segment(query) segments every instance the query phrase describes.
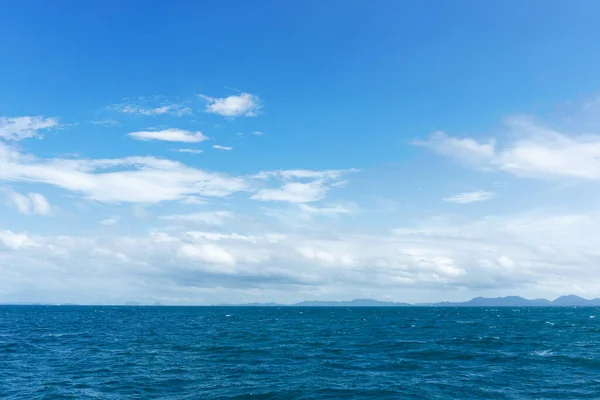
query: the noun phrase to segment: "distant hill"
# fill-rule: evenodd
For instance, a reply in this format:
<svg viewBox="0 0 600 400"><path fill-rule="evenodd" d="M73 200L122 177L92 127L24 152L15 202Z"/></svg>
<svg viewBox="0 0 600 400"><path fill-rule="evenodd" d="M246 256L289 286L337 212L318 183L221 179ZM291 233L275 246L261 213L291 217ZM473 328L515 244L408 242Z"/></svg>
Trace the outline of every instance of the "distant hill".
<svg viewBox="0 0 600 400"><path fill-rule="evenodd" d="M255 306L264 307L268 306L289 307L408 307L412 306L431 307L569 307L596 306L600 307L600 298L588 300L574 295L566 295L558 298L552 301L545 299L528 299L518 296L510 296L493 298L477 297L465 302L452 302L418 303L414 304L402 302L395 302L381 301L370 299L357 299L349 301L307 301L291 304L263 303L235 304L227 304L227 306Z"/></svg>
<svg viewBox="0 0 600 400"><path fill-rule="evenodd" d="M306 307L399 307L412 306L412 304L408 303L388 302L369 299L356 299L349 301L306 301L294 304L293 306Z"/></svg>
<svg viewBox="0 0 600 400"><path fill-rule="evenodd" d="M578 296L572 295L565 295L567 296L562 296L554 300L552 303L553 306L600 306L600 298L592 299L590 300L582 298Z"/></svg>

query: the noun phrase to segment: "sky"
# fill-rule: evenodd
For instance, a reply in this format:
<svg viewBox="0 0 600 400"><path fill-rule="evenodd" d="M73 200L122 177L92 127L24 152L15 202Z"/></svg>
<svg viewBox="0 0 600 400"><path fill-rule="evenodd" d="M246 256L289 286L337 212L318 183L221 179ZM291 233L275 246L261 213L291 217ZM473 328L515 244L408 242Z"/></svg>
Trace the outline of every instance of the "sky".
<svg viewBox="0 0 600 400"><path fill-rule="evenodd" d="M600 3L593 1L369 1L343 0L282 2L278 1L26 1L2 3L0 11L0 302L193 305L368 298L392 301L425 302L511 295L554 298L567 293L600 298L600 68L599 23Z"/></svg>

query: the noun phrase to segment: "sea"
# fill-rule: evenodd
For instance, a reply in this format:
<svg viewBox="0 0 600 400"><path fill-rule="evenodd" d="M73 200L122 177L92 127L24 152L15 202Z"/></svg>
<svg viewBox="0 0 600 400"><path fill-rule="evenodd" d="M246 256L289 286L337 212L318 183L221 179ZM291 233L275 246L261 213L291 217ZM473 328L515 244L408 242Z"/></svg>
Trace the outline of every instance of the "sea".
<svg viewBox="0 0 600 400"><path fill-rule="evenodd" d="M246 307L0 306L0 399L356 399L600 399L600 308L522 308L330 307Z"/></svg>

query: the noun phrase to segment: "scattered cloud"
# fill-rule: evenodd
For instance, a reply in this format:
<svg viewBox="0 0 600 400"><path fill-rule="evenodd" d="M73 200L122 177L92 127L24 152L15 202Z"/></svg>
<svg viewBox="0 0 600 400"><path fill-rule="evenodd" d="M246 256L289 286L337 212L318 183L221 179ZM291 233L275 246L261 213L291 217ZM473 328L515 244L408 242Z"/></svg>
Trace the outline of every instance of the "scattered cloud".
<svg viewBox="0 0 600 400"><path fill-rule="evenodd" d="M31 214L46 216L50 215L51 211L51 207L47 199L42 195L38 193L30 193L25 195L15 192L8 192L8 198L12 204L16 207L19 213L28 215Z"/></svg>
<svg viewBox="0 0 600 400"><path fill-rule="evenodd" d="M213 145L212 147L215 149L226 151L229 151L233 149L232 147L219 145Z"/></svg>
<svg viewBox="0 0 600 400"><path fill-rule="evenodd" d="M259 98L257 96L247 93L242 93L239 95L234 95L223 98L215 98L200 94L198 96L207 102L205 109L206 112L216 114L227 117L236 117L245 116L247 117L256 116L261 107Z"/></svg>
<svg viewBox="0 0 600 400"><path fill-rule="evenodd" d="M492 192L484 191L480 190L478 191L461 193L453 196L448 197L443 199L443 201L452 203L463 204L468 204L478 202L482 202L490 200L496 196L496 194Z"/></svg>
<svg viewBox="0 0 600 400"><path fill-rule="evenodd" d="M248 190L249 183L246 179L189 167L175 161L151 157L128 157L117 159L100 159L56 158L42 159L29 155L21 154L18 150L0 143L0 180L5 180L48 184L81 194L87 199L102 202L116 203L120 202L141 203L154 203L170 200L180 200L191 195L198 195L206 197L224 197L236 192Z"/></svg>
<svg viewBox="0 0 600 400"><path fill-rule="evenodd" d="M103 225L107 226L111 226L115 225L119 222L121 218L119 215L115 215L101 221L100 223Z"/></svg>
<svg viewBox="0 0 600 400"><path fill-rule="evenodd" d="M132 132L127 135L137 140L145 141L156 140L173 142L192 143L197 143L209 139L199 131L195 132L177 129L164 129L166 130L154 131L142 131Z"/></svg>
<svg viewBox="0 0 600 400"><path fill-rule="evenodd" d="M522 177L546 179L559 178L574 178L586 180L600 180L600 135L576 135L563 133L537 124L532 118L520 117L514 117L504 121L511 134L508 141L502 146L498 145L496 139L480 140L469 138L453 138L442 132L432 134L427 141L416 143L430 148L439 154L455 159L467 165L484 170L504 171Z"/></svg>
<svg viewBox="0 0 600 400"><path fill-rule="evenodd" d="M281 187L273 189L269 188L260 190L250 197L253 199L263 201L285 201L295 203L302 203L318 201L324 198L329 188L323 181L318 180L307 183L289 182L284 183Z"/></svg>
<svg viewBox="0 0 600 400"><path fill-rule="evenodd" d="M47 118L40 116L23 116L19 117L0 117L0 139L16 141L34 137L41 137L39 131L57 128L61 126L56 118Z"/></svg>
<svg viewBox="0 0 600 400"><path fill-rule="evenodd" d="M284 201L294 203L303 203L319 201L323 199L331 188L342 186L344 182L338 179L344 174L359 171L355 169L347 170L292 170L264 171L254 176L255 179L264 180L274 179L284 181L279 188L265 188L260 190L250 197L253 199L263 201Z"/></svg>
<svg viewBox="0 0 600 400"><path fill-rule="evenodd" d="M119 126L120 124L119 122L114 120L108 119L104 120L98 120L90 121L89 123L94 125L98 125L108 127L115 126Z"/></svg>
<svg viewBox="0 0 600 400"><path fill-rule="evenodd" d="M199 197L195 196L187 196L180 201L184 204L192 204L196 205L201 204L206 204L206 201L203 199Z"/></svg>
<svg viewBox="0 0 600 400"><path fill-rule="evenodd" d="M311 229L281 231L276 234L266 231L239 232L225 230L218 223L219 231L153 231L148 234L129 236L46 236L5 230L0 232L0 261L4 267L0 288L6 299L37 293L30 301L75 301L95 303L115 302L156 297L166 304L209 304L238 301L237 293L262 301L294 301L310 298L350 298L364 296L410 301L431 301L466 297L473 293L492 296L509 292L550 297L568 292L595 297L600 291L600 281L590 275L600 260L596 239L600 234L600 214L566 214L531 211L517 215L484 217L461 222L432 219L375 234L352 234L345 229L314 221ZM261 293L250 294L259 288Z"/></svg>
<svg viewBox="0 0 600 400"><path fill-rule="evenodd" d="M182 214L168 215L160 217L161 219L169 221L183 222L200 223L210 225L220 225L224 223L226 219L231 219L233 216L231 212L225 211L216 211L212 212L199 212L186 214Z"/></svg>
<svg viewBox="0 0 600 400"><path fill-rule="evenodd" d="M122 113L139 115L146 116L169 115L179 116L179 117L187 114L191 114L191 109L188 107L184 107L180 105L173 104L171 105L163 106L152 108L143 108L138 106L127 104L129 105L117 105L115 110Z"/></svg>
<svg viewBox="0 0 600 400"><path fill-rule="evenodd" d="M107 110L127 114L146 116L156 116L167 115L180 117L186 115L192 114L191 108L178 103L164 96L142 96L134 98L124 98L121 103L114 104L105 108Z"/></svg>
<svg viewBox="0 0 600 400"><path fill-rule="evenodd" d="M334 205L330 205L323 207L315 207L305 204L300 204L299 206L301 210L313 214L325 214L323 215L332 214L343 214L355 212L357 208L356 205L344 205L338 204Z"/></svg>
<svg viewBox="0 0 600 400"><path fill-rule="evenodd" d="M251 133L258 136L262 136L263 134L263 132L259 131L254 131Z"/></svg>
<svg viewBox="0 0 600 400"><path fill-rule="evenodd" d="M190 244L184 244L178 249L177 254L180 257L198 260L211 264L235 265L236 261L234 257L224 249L222 247L212 244L200 244L196 245ZM220 272L236 272L234 271L221 269Z"/></svg>
<svg viewBox="0 0 600 400"><path fill-rule="evenodd" d="M183 153L199 154L203 152L203 150L198 149L180 148L178 149L172 149L172 151Z"/></svg>

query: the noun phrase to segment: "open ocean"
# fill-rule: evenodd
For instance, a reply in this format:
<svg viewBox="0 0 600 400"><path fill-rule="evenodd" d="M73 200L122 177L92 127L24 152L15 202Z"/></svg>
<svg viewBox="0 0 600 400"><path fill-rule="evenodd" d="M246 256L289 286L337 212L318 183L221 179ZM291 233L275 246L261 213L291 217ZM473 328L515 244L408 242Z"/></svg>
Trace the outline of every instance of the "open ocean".
<svg viewBox="0 0 600 400"><path fill-rule="evenodd" d="M0 399L440 399L600 399L600 308L356 308L154 307L43 306L0 306Z"/></svg>

